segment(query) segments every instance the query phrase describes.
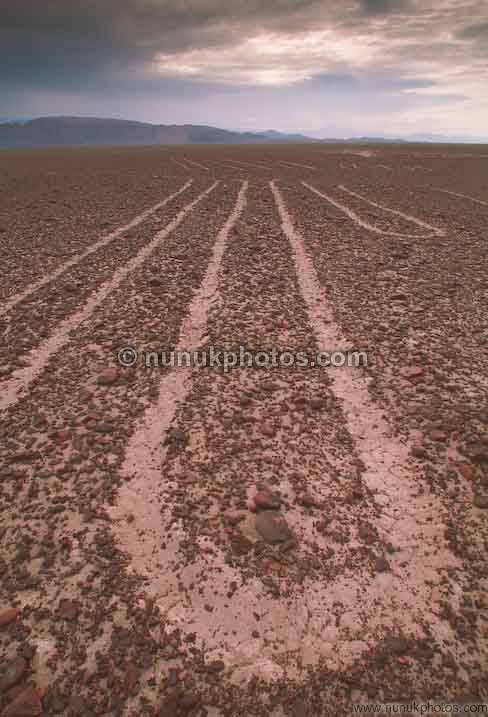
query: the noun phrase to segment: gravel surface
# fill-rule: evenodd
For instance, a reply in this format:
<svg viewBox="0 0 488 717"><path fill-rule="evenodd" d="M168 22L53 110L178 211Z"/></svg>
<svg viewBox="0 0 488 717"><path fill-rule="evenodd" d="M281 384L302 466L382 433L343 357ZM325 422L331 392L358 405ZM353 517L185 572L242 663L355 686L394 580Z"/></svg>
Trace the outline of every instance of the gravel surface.
<svg viewBox="0 0 488 717"><path fill-rule="evenodd" d="M487 701L488 400L487 297L488 161L481 148L202 147L3 153L0 252L5 273L0 304L0 572L0 715L85 715L227 717L350 715L353 703L413 700ZM366 368L144 368L142 352L178 349L310 352L355 349L368 351ZM119 365L116 355L122 347L135 347L141 358L132 368ZM144 214L134 226L111 237L111 232Z"/></svg>
<svg viewBox="0 0 488 717"><path fill-rule="evenodd" d="M174 175L165 150L147 151L119 148L102 150L92 149L13 152L3 151L0 172L2 191L0 199L0 259L3 271L0 299L5 299L23 289L32 282L104 235L129 221L133 216L153 205L174 188Z"/></svg>

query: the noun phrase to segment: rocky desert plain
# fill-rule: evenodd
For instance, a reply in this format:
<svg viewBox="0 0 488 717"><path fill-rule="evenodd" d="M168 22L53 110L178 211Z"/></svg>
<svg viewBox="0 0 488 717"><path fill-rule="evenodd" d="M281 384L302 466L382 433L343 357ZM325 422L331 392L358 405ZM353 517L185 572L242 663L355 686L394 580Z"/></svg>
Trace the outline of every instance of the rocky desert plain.
<svg viewBox="0 0 488 717"><path fill-rule="evenodd" d="M323 717L354 714L358 705L423 701L488 703L488 151L487 147L426 145L200 146L0 152L0 714L4 717L47 715L197 717ZM220 368L121 366L119 350L232 350L241 345L252 351L364 350L368 364L357 367Z"/></svg>

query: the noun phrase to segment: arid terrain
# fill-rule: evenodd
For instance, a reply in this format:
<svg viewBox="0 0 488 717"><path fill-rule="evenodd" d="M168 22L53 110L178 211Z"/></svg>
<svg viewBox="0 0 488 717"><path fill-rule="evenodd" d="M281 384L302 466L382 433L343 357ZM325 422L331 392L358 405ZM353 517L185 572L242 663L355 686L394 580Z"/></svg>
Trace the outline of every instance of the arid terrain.
<svg viewBox="0 0 488 717"><path fill-rule="evenodd" d="M168 147L0 152L0 716L77 715L188 717L324 717L353 714L353 705L421 700L488 702L488 148L482 146L287 146ZM125 346L143 352L177 349L308 352L360 350L368 353L366 367L211 368L122 366L118 354Z"/></svg>

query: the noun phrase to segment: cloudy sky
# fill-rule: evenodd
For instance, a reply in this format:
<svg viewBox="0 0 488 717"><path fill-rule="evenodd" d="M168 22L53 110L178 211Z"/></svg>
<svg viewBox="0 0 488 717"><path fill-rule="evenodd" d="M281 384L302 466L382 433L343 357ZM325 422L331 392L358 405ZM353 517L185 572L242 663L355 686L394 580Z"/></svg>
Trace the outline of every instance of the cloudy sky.
<svg viewBox="0 0 488 717"><path fill-rule="evenodd" d="M128 118L165 124L178 123L210 124L232 129L300 131L317 136L345 136L355 134L409 135L419 133L488 136L488 0L224 0L0 0L0 118L64 114Z"/></svg>

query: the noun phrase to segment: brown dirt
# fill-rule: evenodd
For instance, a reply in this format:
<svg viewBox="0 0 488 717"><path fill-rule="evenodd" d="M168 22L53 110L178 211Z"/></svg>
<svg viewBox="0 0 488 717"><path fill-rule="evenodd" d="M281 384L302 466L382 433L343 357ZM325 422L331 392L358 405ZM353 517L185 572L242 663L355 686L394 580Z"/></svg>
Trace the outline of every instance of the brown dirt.
<svg viewBox="0 0 488 717"><path fill-rule="evenodd" d="M431 699L487 701L488 412L487 289L488 165L481 149L292 147L201 147L5 153L0 220L0 255L5 272L0 309L0 509L0 709L15 714L18 705L48 715L155 715L224 717L350 714L352 703ZM367 368L183 369L117 366L117 351L126 345L142 351L193 348L306 351L358 348L369 352ZM100 240L193 180L190 186L128 230L99 245ZM11 298L30 290L14 307Z"/></svg>

